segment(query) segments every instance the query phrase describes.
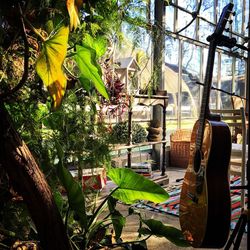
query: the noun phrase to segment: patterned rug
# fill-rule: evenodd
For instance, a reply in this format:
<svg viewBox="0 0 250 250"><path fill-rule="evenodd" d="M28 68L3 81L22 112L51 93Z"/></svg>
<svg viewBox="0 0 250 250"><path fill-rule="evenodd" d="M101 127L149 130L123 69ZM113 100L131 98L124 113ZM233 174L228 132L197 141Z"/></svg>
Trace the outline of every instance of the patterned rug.
<svg viewBox="0 0 250 250"><path fill-rule="evenodd" d="M176 185L170 186L166 189L170 196L170 198L165 202L157 204L151 203L145 203L143 202L136 204L137 209L138 208L149 209L149 210L157 212L171 214L169 215L179 216L179 205L181 188L181 184ZM234 229L239 217L240 217L241 211L241 195L240 197L241 190L239 189L233 189L235 190L231 190L231 204L232 208L231 221L231 229ZM230 185L233 186L237 186L241 185L241 181L239 176L231 176ZM247 202L247 196L244 201Z"/></svg>

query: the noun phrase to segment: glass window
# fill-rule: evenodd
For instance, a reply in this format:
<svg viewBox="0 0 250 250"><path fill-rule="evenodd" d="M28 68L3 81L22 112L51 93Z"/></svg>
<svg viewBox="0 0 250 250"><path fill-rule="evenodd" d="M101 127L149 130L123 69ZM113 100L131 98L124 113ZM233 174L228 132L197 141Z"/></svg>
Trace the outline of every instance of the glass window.
<svg viewBox="0 0 250 250"><path fill-rule="evenodd" d="M249 30L247 27L248 27L249 17L249 11L250 5L249 7L249 2L250 1L246 0L246 7L244 13L245 13L244 16L245 18L244 23L245 21L244 27L243 34L246 38L248 36ZM244 51L244 56L247 57L248 55L247 51Z"/></svg>
<svg viewBox="0 0 250 250"><path fill-rule="evenodd" d="M183 11L179 10L178 11L178 24L177 31L181 30L183 28L187 26L193 18L191 15ZM184 29L180 34L191 38L195 38L195 29L196 25L195 20L191 25Z"/></svg>
<svg viewBox="0 0 250 250"><path fill-rule="evenodd" d="M219 87L218 82L218 55L216 52L214 63L213 74L212 83L212 87L218 88ZM210 97L210 107L211 109L215 109L218 108L218 100L219 96L218 91L211 88Z"/></svg>
<svg viewBox="0 0 250 250"><path fill-rule="evenodd" d="M178 82L179 68L178 64L179 60L178 54L179 50L179 41L170 37L166 37L166 47L165 66L166 64L165 70L165 74L164 76L166 88L169 97L167 109L167 116L168 118L166 122L169 132L169 134L177 129L177 110Z"/></svg>
<svg viewBox="0 0 250 250"><path fill-rule="evenodd" d="M187 10L192 12L196 10L197 6L197 1L195 0L178 0L178 5L186 9L187 9Z"/></svg>
<svg viewBox="0 0 250 250"><path fill-rule="evenodd" d="M205 43L207 43L207 37L212 34L213 34L214 30L214 26L205 21L201 20L200 21L199 36L199 40Z"/></svg>
<svg viewBox="0 0 250 250"><path fill-rule="evenodd" d="M245 16L245 25L244 23L245 30L245 34L243 35L248 36L248 29L247 28L249 20L249 1L246 0L246 4L245 13L244 18Z"/></svg>
<svg viewBox="0 0 250 250"><path fill-rule="evenodd" d="M232 57L228 56L229 55L222 54L221 57L221 89L230 93L232 92ZM220 96L221 98L221 108L226 109L231 109L232 107L231 100L231 96L225 93L221 92Z"/></svg>
<svg viewBox="0 0 250 250"><path fill-rule="evenodd" d="M245 77L246 64L245 60L240 59L236 58L235 69L235 81L234 88L233 92L238 95L244 97L246 92L245 93L246 88L245 81L246 80Z"/></svg>
<svg viewBox="0 0 250 250"><path fill-rule="evenodd" d="M172 31L173 33L174 29L174 7L170 6L166 6L166 10L165 8L166 13L165 22L166 30Z"/></svg>
<svg viewBox="0 0 250 250"><path fill-rule="evenodd" d="M211 86L216 88L220 87L218 85L218 53L216 52L214 60L213 73L212 81L212 85ZM210 109L216 109L218 106L218 91L211 88L210 95L209 105ZM204 82L205 76L208 68L207 64L208 54L208 49L204 49L203 69L203 84Z"/></svg>
<svg viewBox="0 0 250 250"><path fill-rule="evenodd" d="M179 41L170 37L166 37L165 42L165 53L166 53L165 57L165 61L170 64L178 65L178 59L179 45Z"/></svg>
<svg viewBox="0 0 250 250"><path fill-rule="evenodd" d="M200 11L200 15L206 19L212 22L214 22L214 1L208 0L203 0L202 3L202 5Z"/></svg>
<svg viewBox="0 0 250 250"><path fill-rule="evenodd" d="M170 112L168 113L172 116L170 117L177 119L177 103L178 87L178 83L179 65L178 67L179 59L179 53L178 55L179 49L179 41L175 39L168 37L166 40L166 47L165 66L166 64L165 71L165 80L166 88L169 94L171 94L171 98L169 101L168 108Z"/></svg>
<svg viewBox="0 0 250 250"><path fill-rule="evenodd" d="M223 9L229 2L228 0L219 0L218 3L218 9L217 7L218 11L218 15L217 19L218 21L221 14Z"/></svg>
<svg viewBox="0 0 250 250"><path fill-rule="evenodd" d="M177 119L181 124L181 128L192 127L192 123L196 120L199 115L202 92L202 86L195 84L196 81L203 82L200 78L205 76L208 52L206 48L193 44L188 38L197 39L202 42L208 44L207 37L213 34L216 26L208 22L214 23L218 21L224 7L230 2L234 3L233 11L237 12L235 16L230 17L233 21L230 27L234 33L232 36L237 39L237 43L241 44L245 41L236 34L241 34L248 37L248 28L247 30L249 15L249 0L219 0L215 1L209 0L202 0L201 7L199 15L208 21L200 19L198 23L197 19L188 27L180 33L183 43L178 39L169 38L173 34L166 35L165 51L166 55L165 82L167 90L169 94L169 105L167 109L168 118L167 122L170 128L177 128ZM216 52L213 73L212 86L223 89L228 92L235 92L237 95L246 96L246 86L245 79L246 63L244 59L238 59L232 56L228 56L225 51L229 51L229 48L223 47L219 53ZM187 12L171 6L166 6L166 29L174 32L174 14L177 10L177 31L188 25L193 18L190 13L195 12L198 6L199 0L175 0L174 3L187 10ZM209 105L211 109L218 108L232 108L230 95L211 89ZM247 57L247 52L242 53L241 50L234 47L230 52L237 52ZM180 58L182 62L181 70L178 68ZM182 80L179 79L179 71L182 71ZM178 108L178 96L182 106ZM201 51L204 51L203 59L201 62ZM179 50L179 44L183 44L182 50ZM224 32L223 34L232 37L229 33ZM242 10L245 3L246 10ZM236 68L232 71L233 64ZM181 93L177 92L182 89ZM228 23L226 28L230 26ZM182 51L182 55L178 54ZM186 39L181 36L187 37ZM197 23L199 27L196 27Z"/></svg>
<svg viewBox="0 0 250 250"><path fill-rule="evenodd" d="M186 42L183 45L182 68L182 89L181 98L182 96L181 105L181 115L182 119L187 117L187 124L183 124L182 128L183 127L192 127L194 122L197 118L199 114L200 100L200 86L196 82L200 82L201 52L201 48Z"/></svg>
<svg viewBox="0 0 250 250"><path fill-rule="evenodd" d="M242 0L236 0L232 1L234 2L234 8L233 10L235 11L236 15L232 18L233 22L233 31L238 32L236 33L241 33L242 21L242 14L243 12L242 7L243 5Z"/></svg>

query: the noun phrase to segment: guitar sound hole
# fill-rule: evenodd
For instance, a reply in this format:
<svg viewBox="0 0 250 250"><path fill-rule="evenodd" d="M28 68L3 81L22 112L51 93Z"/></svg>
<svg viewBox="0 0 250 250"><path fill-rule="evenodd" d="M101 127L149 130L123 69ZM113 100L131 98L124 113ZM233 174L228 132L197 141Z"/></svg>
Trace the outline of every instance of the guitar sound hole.
<svg viewBox="0 0 250 250"><path fill-rule="evenodd" d="M194 158L194 170L197 174L199 172L201 164L202 155L200 150L196 150Z"/></svg>

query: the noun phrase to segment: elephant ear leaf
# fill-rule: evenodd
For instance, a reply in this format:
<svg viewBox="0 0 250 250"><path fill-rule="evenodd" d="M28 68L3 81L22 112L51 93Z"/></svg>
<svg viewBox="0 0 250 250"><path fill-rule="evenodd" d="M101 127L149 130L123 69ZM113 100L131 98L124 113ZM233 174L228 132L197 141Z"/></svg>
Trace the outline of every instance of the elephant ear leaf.
<svg viewBox="0 0 250 250"><path fill-rule="evenodd" d="M147 228L141 228L139 231L139 233L146 235L154 235L158 237L164 237L176 245L180 247L186 247L190 246L186 240L184 238L182 232L178 229L174 227L169 225L165 225L160 221L152 219L144 220L142 218L142 221L145 225L146 223Z"/></svg>
<svg viewBox="0 0 250 250"><path fill-rule="evenodd" d="M69 204L72 210L76 213L79 218L79 221L82 226L82 227L86 229L87 225L87 218L85 206L85 198L84 194L80 185L73 177L67 168L64 167L63 162L64 154L63 149L59 143L60 142L56 141L56 147L59 160L58 164L56 166L57 173L60 180L67 193L68 199Z"/></svg>
<svg viewBox="0 0 250 250"><path fill-rule="evenodd" d="M158 203L165 201L169 198L169 194L160 186L152 181L134 172L130 169L122 168L114 168L109 170L108 175L109 177L118 187L112 195L115 198L124 202L128 204L132 204L138 200L146 200Z"/></svg>
<svg viewBox="0 0 250 250"><path fill-rule="evenodd" d="M93 38L90 34L85 34L84 38L83 39L83 45L87 46L95 50L96 54L96 59L98 59L102 56L103 56L107 49L107 42L106 38L105 38L101 36Z"/></svg>
<svg viewBox="0 0 250 250"><path fill-rule="evenodd" d="M62 69L62 67L67 51L67 47L69 31L68 27L63 26L53 35L44 41L42 50L38 58L36 65L36 70L39 76L47 88L52 98L53 102L53 108L55 109L59 107L62 101L65 92L67 80Z"/></svg>
<svg viewBox="0 0 250 250"><path fill-rule="evenodd" d="M101 68L97 62L96 51L92 48L88 46L83 44L82 46L78 45L76 45L76 52L75 59L80 71L81 75L79 79L83 86L89 86L93 85L96 89L102 96L108 100L109 98L106 88L101 76L102 76ZM87 91L88 89L90 87L87 87Z"/></svg>

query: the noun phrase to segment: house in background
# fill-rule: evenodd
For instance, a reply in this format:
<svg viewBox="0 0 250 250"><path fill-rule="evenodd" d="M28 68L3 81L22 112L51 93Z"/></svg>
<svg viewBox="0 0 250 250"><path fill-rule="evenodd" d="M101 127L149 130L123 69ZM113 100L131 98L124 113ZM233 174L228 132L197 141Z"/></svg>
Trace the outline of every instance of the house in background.
<svg viewBox="0 0 250 250"><path fill-rule="evenodd" d="M115 69L115 70L119 77L122 83L124 84L126 92L130 94L134 93L139 90L140 85L140 81L139 76L140 68L138 64L134 58L132 57L128 57L124 58L118 58L115 62L117 66Z"/></svg>

